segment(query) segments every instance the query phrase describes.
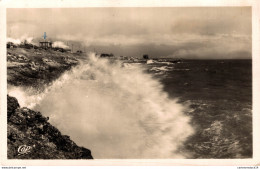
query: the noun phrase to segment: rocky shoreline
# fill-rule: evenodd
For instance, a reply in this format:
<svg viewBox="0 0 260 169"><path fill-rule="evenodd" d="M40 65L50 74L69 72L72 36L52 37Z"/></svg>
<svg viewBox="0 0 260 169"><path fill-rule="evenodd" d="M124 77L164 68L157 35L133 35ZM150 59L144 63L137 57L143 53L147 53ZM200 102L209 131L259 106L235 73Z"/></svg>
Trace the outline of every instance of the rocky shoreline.
<svg viewBox="0 0 260 169"><path fill-rule="evenodd" d="M63 73L79 63L78 59L75 57L80 57L79 55L66 52L62 52L50 50L38 49L13 48L7 50L7 80L9 85L20 86L40 87L44 85L48 84L59 77Z"/></svg>
<svg viewBox="0 0 260 169"><path fill-rule="evenodd" d="M62 135L60 131L48 122L49 117L44 117L40 112L36 112L27 108L21 108L16 98L7 96L8 104L8 124L7 122L8 130L7 134L8 140L8 159L93 159L92 155L90 150L83 147L78 146L71 140L69 136Z"/></svg>
<svg viewBox="0 0 260 169"><path fill-rule="evenodd" d="M70 138L69 136L64 135L55 127L48 122L49 117L44 117L41 113L29 109L25 107L21 108L16 98L7 95L7 108L8 106L7 115L7 136L8 150L7 155L8 159L93 159L90 150L86 148L77 146ZM63 73L79 63L78 59L75 57L81 57L77 54L65 53L54 50L13 48L7 50L7 77L8 85L16 86L31 87L39 89L49 84Z"/></svg>

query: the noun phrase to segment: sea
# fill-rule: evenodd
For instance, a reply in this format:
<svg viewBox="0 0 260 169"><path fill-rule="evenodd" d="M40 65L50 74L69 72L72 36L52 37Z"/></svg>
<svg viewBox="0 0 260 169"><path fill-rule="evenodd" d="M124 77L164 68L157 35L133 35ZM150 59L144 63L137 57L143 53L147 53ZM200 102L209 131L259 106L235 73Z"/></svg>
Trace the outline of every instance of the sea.
<svg viewBox="0 0 260 169"><path fill-rule="evenodd" d="M148 71L156 76L156 77L163 85L163 90L168 93L170 98L178 98L178 102L182 104L187 105L191 110L185 113L192 119L190 124L195 128L195 133L184 142L186 150L189 150L193 158L248 158L252 157L252 60L184 60L176 64L166 64L158 63L148 65Z"/></svg>
<svg viewBox="0 0 260 169"><path fill-rule="evenodd" d="M247 158L252 158L252 60L190 60L158 59L143 61L129 61L100 58L91 52L82 60L80 65L65 73L42 91L37 91L33 88L15 87L8 88L8 93L17 98L21 106L27 107L40 112L44 115L50 117L50 123L57 127L62 133L67 135L80 146L90 149L95 159L178 159L187 158L191 159L204 158L210 159Z"/></svg>

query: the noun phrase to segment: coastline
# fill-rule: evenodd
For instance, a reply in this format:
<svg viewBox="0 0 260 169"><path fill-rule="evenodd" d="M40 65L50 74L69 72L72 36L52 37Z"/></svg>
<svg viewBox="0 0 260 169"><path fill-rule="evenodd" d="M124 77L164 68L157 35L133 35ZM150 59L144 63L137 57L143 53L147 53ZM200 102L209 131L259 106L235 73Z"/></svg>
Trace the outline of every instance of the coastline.
<svg viewBox="0 0 260 169"><path fill-rule="evenodd" d="M45 117L39 112L34 111L25 107L20 107L18 100L14 97L7 95L8 118L7 122L8 148L8 159L93 159L90 150L86 148L77 146L67 135L63 135L59 130L48 122L49 117ZM68 71L73 67L79 64L79 60L75 57L79 57L82 55L80 54L50 50L38 49L13 48L7 50L7 77L8 85L14 86L31 87L35 88L40 91L47 85L51 84L56 79L61 76L64 72Z"/></svg>

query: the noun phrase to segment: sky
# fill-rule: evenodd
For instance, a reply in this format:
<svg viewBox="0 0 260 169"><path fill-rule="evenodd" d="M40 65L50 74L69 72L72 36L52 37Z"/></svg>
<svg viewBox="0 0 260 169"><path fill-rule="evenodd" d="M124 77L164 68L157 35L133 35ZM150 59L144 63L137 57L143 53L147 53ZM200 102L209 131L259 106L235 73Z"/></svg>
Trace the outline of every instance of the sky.
<svg viewBox="0 0 260 169"><path fill-rule="evenodd" d="M178 7L136 8L124 8L120 7L116 8L98 8L36 8L22 8L18 9L12 8L7 9L7 36L9 40L17 41L26 39L37 44L42 38L44 32L47 32L47 39L52 41L56 44L64 47L73 45L74 50L95 51L99 53L112 53L119 56L141 56L146 53L151 57L166 57L196 59L246 59L251 58L252 34L251 7Z"/></svg>

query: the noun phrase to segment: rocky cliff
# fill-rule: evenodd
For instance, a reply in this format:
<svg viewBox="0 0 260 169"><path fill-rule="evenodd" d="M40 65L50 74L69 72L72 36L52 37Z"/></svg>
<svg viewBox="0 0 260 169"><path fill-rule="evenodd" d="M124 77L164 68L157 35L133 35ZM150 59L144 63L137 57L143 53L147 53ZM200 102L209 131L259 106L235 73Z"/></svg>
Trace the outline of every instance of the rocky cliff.
<svg viewBox="0 0 260 169"><path fill-rule="evenodd" d="M51 50L35 49L14 48L7 50L7 80L9 85L20 86L28 86L36 88L41 87L51 82L59 77L63 73L68 70L72 67L78 64L78 58L81 56L77 54L73 54L66 52L65 53Z"/></svg>
<svg viewBox="0 0 260 169"><path fill-rule="evenodd" d="M77 146L70 138L70 136L62 135L60 131L48 122L48 117L45 117L39 112L34 111L27 108L21 108L16 98L7 96L8 116L7 122L8 136L8 158L11 159L92 159L91 151L85 148ZM47 85L47 86L56 79L63 73L79 63L79 58L85 56L68 52L61 52L53 50L18 48L16 48L7 48L7 79L8 85L14 86L31 87L40 90Z"/></svg>
<svg viewBox="0 0 260 169"><path fill-rule="evenodd" d="M83 147L78 146L71 140L69 136L62 135L60 131L48 122L49 117L44 117L40 112L36 112L27 108L21 108L16 98L7 96L8 106L8 111L7 109L8 117L8 124L7 122L8 130L7 134L8 140L8 159L93 159L92 155L90 150Z"/></svg>

